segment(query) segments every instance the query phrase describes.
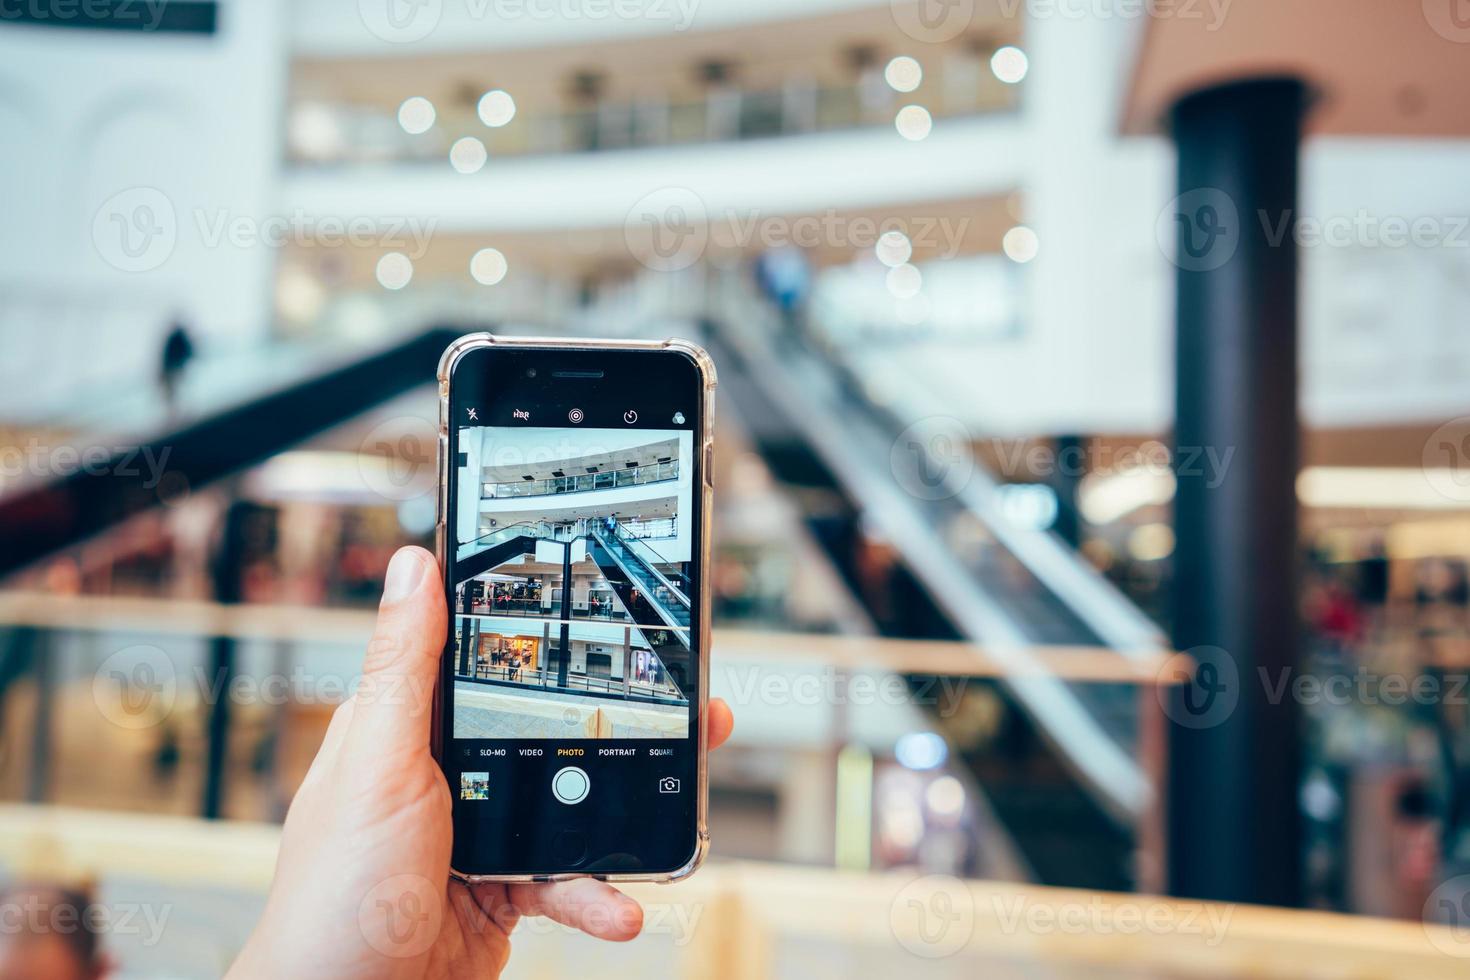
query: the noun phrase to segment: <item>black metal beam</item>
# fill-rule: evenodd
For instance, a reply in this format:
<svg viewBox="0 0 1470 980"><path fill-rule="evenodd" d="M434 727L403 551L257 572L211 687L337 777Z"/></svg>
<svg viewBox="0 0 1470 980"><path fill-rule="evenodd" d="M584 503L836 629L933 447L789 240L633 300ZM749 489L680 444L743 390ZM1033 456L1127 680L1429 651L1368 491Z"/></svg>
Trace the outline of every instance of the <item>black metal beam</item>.
<svg viewBox="0 0 1470 980"><path fill-rule="evenodd" d="M1292 234L1273 234L1295 215L1305 87L1296 79L1263 79L1227 85L1187 96L1172 111L1180 196L1173 217L1178 234L1174 643L1205 665L1170 704L1170 760L1168 788L1170 890L1176 894L1217 900L1292 905L1301 904L1301 833L1298 806L1301 737L1298 708L1289 697L1271 699L1262 680L1296 664L1296 481L1298 466L1297 371L1297 254Z"/></svg>

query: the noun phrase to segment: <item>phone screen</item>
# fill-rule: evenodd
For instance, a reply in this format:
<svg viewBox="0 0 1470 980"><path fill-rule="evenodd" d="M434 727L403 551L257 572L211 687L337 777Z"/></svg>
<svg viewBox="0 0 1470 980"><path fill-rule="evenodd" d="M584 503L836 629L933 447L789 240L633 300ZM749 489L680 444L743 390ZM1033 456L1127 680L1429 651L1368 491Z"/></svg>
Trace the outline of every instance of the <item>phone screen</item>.
<svg viewBox="0 0 1470 980"><path fill-rule="evenodd" d="M465 874L668 873L687 865L696 850L701 672L699 638L703 457L701 376L689 357L666 351L491 350L464 354L451 377L445 548L446 587L452 624L444 663L441 760L455 800L455 868Z"/></svg>

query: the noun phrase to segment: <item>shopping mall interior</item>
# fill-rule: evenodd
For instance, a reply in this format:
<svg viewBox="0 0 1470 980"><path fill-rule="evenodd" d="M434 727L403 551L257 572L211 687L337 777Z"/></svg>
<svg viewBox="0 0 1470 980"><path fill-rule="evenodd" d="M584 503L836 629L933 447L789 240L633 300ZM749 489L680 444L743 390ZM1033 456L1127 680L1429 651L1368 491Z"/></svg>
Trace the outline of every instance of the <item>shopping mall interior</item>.
<svg viewBox="0 0 1470 980"><path fill-rule="evenodd" d="M710 691L733 707L735 734L708 762L710 861L687 883L628 888L645 906L643 935L616 946L529 915L515 927L507 976L848 977L1454 977L1470 957L1470 116L1470 19L1460 0L665 0L29 0L0 6L0 703L0 977L221 977L262 918L287 812L361 671L390 557L403 545L435 546L440 353L461 334L690 339L717 365ZM448 651L470 731L601 738L680 733L690 699L691 466L678 434L641 434L586 458L466 459L455 478L464 497ZM56 928L59 908L96 910L83 928Z"/></svg>

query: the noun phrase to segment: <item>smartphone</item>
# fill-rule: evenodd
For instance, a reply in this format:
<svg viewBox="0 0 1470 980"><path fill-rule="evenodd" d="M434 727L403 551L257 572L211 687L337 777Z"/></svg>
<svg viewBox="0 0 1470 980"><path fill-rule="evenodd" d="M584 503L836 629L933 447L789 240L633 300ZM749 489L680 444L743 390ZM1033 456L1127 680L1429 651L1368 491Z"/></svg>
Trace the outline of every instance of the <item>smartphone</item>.
<svg viewBox="0 0 1470 980"><path fill-rule="evenodd" d="M531 881L588 875L614 881L670 881L694 873L708 849L705 725L710 621L708 597L714 369L706 352L691 343L520 338L475 333L453 342L440 361L438 547L451 623L435 698L434 750L453 794L453 872L466 880Z"/></svg>

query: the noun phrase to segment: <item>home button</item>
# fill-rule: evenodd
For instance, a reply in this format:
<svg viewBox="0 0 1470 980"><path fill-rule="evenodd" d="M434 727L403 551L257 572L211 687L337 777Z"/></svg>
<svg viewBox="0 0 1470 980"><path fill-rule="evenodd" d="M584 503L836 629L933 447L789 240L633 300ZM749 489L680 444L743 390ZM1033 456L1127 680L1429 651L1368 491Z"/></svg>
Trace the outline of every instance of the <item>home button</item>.
<svg viewBox="0 0 1470 980"><path fill-rule="evenodd" d="M559 868L573 868L581 865L587 858L587 836L580 830L563 830L553 838L552 847L553 858Z"/></svg>
<svg viewBox="0 0 1470 980"><path fill-rule="evenodd" d="M570 805L582 802L590 791L590 779L585 771L575 766L561 768L553 777L551 785L553 794L560 802Z"/></svg>

